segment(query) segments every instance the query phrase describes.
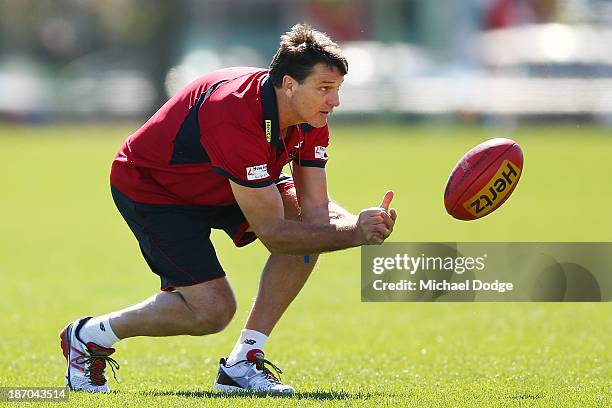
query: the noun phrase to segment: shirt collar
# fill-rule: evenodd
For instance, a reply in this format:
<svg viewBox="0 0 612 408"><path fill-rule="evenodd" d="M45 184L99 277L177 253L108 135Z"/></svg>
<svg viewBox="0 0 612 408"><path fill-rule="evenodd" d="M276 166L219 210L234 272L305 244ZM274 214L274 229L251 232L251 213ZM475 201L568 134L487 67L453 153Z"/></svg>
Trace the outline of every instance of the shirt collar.
<svg viewBox="0 0 612 408"><path fill-rule="evenodd" d="M262 128L268 141L279 150L281 150L283 146L280 136L280 130L279 125L277 100L276 95L272 81L268 75L266 74L261 83L262 122Z"/></svg>

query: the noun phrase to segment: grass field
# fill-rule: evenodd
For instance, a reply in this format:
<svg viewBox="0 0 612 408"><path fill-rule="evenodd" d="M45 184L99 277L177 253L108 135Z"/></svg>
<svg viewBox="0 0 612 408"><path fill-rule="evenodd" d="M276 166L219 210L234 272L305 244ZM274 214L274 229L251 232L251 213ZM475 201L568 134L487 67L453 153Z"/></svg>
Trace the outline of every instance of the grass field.
<svg viewBox="0 0 612 408"><path fill-rule="evenodd" d="M249 308L267 251L259 243L237 250L223 234L213 238L240 304L236 318L223 333L206 337L134 338L117 344L120 383L109 382L116 392L106 395L71 394L68 406L344 406L611 406L612 310L609 303L540 304L536 303L388 304L360 303L359 249L324 255L308 284L277 327L266 348L267 356L285 371L283 379L300 391L293 397L223 397L211 392L219 357L230 351ZM111 159L132 126L100 127L75 126L30 128L0 127L0 147L2 176L0 254L0 272L6 292L0 297L0 386L62 386L65 367L57 333L69 321L83 315L104 313L138 302L158 290L158 278L148 271L131 233L115 209L109 193L108 174ZM466 150L483 140L501 134L490 129L445 127L339 127L335 129L328 168L331 197L353 211L378 204L386 188L394 188L399 218L391 241L612 241L611 184L612 130L577 127L533 127L502 134L519 140L525 151L525 170L515 193L500 210L479 222L458 222L446 215L442 200L444 183L455 162Z"/></svg>

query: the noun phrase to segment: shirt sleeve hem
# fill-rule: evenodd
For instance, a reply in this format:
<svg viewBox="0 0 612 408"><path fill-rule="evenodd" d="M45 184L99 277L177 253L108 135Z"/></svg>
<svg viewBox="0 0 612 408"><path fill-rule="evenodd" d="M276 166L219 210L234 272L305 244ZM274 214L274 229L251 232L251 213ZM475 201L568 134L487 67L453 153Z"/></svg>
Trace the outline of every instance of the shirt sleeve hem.
<svg viewBox="0 0 612 408"><path fill-rule="evenodd" d="M260 181L247 181L239 179L223 169L218 167L213 167L214 172L228 178L229 179L238 184L247 187L256 188L260 188L268 186L273 184L273 180L269 179Z"/></svg>
<svg viewBox="0 0 612 408"><path fill-rule="evenodd" d="M296 160L296 164L303 167L312 167L325 168L327 161L311 160L300 160L298 163Z"/></svg>

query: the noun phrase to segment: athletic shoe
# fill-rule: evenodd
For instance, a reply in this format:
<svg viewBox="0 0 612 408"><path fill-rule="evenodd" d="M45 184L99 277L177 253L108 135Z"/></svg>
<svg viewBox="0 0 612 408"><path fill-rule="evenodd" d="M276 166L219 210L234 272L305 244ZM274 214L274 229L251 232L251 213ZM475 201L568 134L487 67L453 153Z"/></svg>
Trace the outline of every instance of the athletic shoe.
<svg viewBox="0 0 612 408"><path fill-rule="evenodd" d="M227 365L225 357L220 359L220 365L218 374L214 386L214 390L222 392L255 392L278 393L293 393L294 389L291 386L283 384L280 380L281 370L269 361L265 359L263 351L257 349L253 349L247 353L247 359L239 361L231 365ZM265 366L268 365L274 369L278 375L278 378Z"/></svg>
<svg viewBox="0 0 612 408"><path fill-rule="evenodd" d="M69 324L60 332L60 344L65 358L67 362L66 383L70 390L76 391L99 392L109 392L109 388L106 382L104 371L108 362L115 377L115 369L119 369L119 364L113 359L108 356L115 352L115 348L106 348L92 342L84 342L79 336L81 328L92 317L85 317Z"/></svg>

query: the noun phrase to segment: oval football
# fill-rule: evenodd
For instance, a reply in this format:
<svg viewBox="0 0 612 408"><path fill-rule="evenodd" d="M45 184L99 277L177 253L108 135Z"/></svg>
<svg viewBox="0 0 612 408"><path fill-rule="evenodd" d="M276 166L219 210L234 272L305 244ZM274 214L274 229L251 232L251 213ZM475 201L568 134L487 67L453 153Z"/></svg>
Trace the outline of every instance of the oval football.
<svg viewBox="0 0 612 408"><path fill-rule="evenodd" d="M497 138L485 141L472 149L461 158L452 171L447 182L444 195L445 206L448 213L455 218L462 220L472 220L484 217L500 207L508 198L515 188L520 178L523 167L523 153L519 145L514 140L503 138Z"/></svg>

